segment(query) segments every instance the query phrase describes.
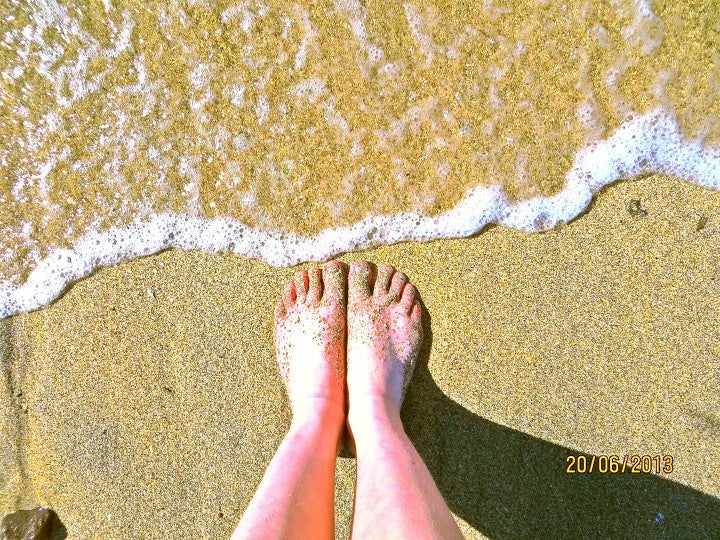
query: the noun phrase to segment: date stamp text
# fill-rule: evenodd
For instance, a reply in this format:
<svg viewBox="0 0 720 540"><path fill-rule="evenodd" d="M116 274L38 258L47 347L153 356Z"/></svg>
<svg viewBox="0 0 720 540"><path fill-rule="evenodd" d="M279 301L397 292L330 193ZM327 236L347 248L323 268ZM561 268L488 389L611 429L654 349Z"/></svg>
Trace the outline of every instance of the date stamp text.
<svg viewBox="0 0 720 540"><path fill-rule="evenodd" d="M640 474L669 474L673 472L674 462L672 455L625 455L621 456L615 455L568 455L566 459L566 474L591 474L595 473L606 474L623 473Z"/></svg>

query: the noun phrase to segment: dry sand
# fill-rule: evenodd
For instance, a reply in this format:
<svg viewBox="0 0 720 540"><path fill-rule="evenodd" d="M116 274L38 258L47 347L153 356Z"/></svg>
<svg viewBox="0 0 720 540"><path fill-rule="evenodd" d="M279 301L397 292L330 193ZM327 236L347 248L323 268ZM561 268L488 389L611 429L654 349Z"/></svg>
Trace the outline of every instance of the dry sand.
<svg viewBox="0 0 720 540"><path fill-rule="evenodd" d="M426 343L403 410L406 426L468 538L718 537L720 506L720 353L717 300L720 295L720 200L716 193L658 176L618 184L603 190L587 213L562 229L534 236L494 226L470 239L400 244L341 257L391 263L408 274L418 287L425 305ZM0 381L0 514L39 503L55 508L72 538L222 538L230 535L290 422L290 412L272 350L272 313L277 296L293 271L242 258L173 250L99 271L73 286L50 307L0 322L4 377ZM565 457L579 453L673 455L673 473L657 475L567 475ZM347 537L355 462L339 460L337 481L338 537Z"/></svg>

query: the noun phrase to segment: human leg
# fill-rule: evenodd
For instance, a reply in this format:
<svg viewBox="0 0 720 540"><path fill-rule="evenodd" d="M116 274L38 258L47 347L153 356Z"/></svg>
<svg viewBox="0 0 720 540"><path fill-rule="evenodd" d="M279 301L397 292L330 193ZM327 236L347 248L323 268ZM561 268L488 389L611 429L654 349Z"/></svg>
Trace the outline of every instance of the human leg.
<svg viewBox="0 0 720 540"><path fill-rule="evenodd" d="M347 380L349 400L348 427L354 439L357 458L357 480L352 535L358 538L463 538L449 509L424 463L404 431L399 413L404 392L413 370L422 336L421 313L414 286L408 282L406 277L387 264L375 270L369 263L357 262L350 266L348 289L348 315Z"/></svg>
<svg viewBox="0 0 720 540"><path fill-rule="evenodd" d="M341 263L332 260L321 269L316 268L296 273L294 281L287 285L276 309L275 341L280 371L287 387L293 412L291 427L268 467L255 495L232 536L233 540L244 538L334 538L334 477L336 456L345 421L345 331L346 327L345 276Z"/></svg>

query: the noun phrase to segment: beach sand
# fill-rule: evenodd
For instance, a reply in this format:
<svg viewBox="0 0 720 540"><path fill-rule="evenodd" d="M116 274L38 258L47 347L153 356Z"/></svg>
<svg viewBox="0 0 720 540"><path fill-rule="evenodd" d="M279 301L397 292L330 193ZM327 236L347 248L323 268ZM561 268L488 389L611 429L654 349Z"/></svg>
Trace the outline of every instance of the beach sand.
<svg viewBox="0 0 720 540"><path fill-rule="evenodd" d="M340 257L392 263L418 286L424 305L426 342L402 412L406 427L468 538L575 537L708 538L720 535L720 352L717 299L720 295L720 218L718 193L659 175L605 187L585 214L559 230L534 235L494 226L471 238L387 246ZM294 271L235 256L172 250L98 271L74 285L49 307L0 322L4 377L0 381L0 514L42 503L56 510L71 538L222 538L230 536L290 422L290 408L276 368L272 344L273 310L281 288ZM566 458L580 454L673 456L673 471L667 474L567 474ZM354 460L340 459L337 477L337 537L348 536L353 493Z"/></svg>

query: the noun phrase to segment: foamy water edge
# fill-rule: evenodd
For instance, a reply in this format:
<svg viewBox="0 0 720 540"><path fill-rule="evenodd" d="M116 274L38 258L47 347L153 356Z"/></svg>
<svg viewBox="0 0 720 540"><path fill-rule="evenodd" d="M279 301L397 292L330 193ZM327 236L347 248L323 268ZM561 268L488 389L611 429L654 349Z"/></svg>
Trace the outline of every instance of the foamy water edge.
<svg viewBox="0 0 720 540"><path fill-rule="evenodd" d="M427 217L412 212L368 217L352 226L329 229L310 237L276 231L256 230L230 218L207 219L172 213L162 213L149 220L137 220L127 227L86 233L74 245L74 249L56 249L38 263L23 285L0 285L0 318L41 308L56 299L70 283L85 277L100 267L114 265L126 260L153 254L171 247L190 250L197 249L211 253L228 252L252 258L258 258L274 266L292 266L301 262L324 261L337 254L366 248L373 245L463 237L474 234L491 222L526 232L541 232L572 220L587 208L595 192L610 183L642 173L658 173L670 175L699 186L720 190L720 149L708 149L698 141L682 141L677 123L661 108L627 121L610 138L585 147L575 155L573 166L567 175L565 189L553 197L538 197L512 205L500 187L477 187L470 189L461 202L451 210L437 217Z"/></svg>

